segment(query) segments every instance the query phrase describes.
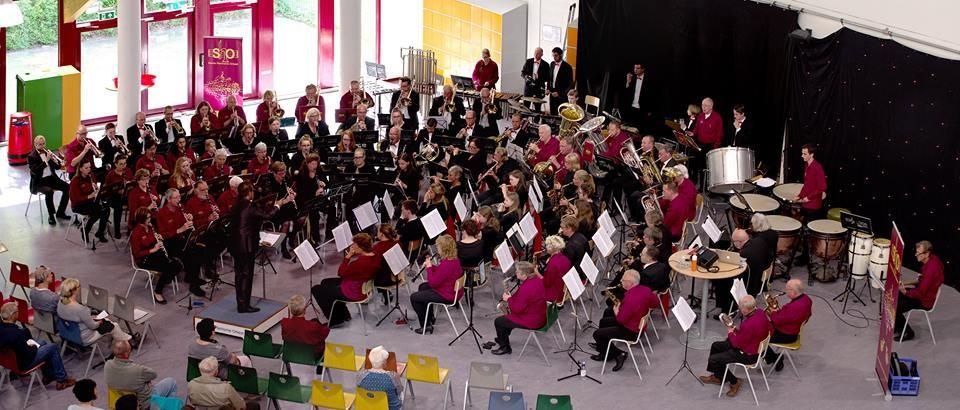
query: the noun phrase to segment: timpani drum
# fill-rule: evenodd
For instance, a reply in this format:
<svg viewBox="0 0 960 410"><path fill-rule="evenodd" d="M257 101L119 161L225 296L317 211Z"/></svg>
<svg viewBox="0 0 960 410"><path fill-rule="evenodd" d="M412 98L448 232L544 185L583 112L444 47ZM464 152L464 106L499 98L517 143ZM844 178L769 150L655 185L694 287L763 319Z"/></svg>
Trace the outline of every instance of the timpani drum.
<svg viewBox="0 0 960 410"><path fill-rule="evenodd" d="M780 209L782 214L791 217L795 219L802 220L801 216L801 204L796 202L791 201L798 196L801 190L803 185L799 183L787 183L778 185L773 188L773 195L780 200L782 205Z"/></svg>
<svg viewBox="0 0 960 410"><path fill-rule="evenodd" d="M789 259L794 253L800 242L800 235L802 227L801 223L795 219L786 216L776 215L768 215L767 219L770 224L772 229L778 233L778 240L776 253L779 258L783 257L785 261L789 261Z"/></svg>
<svg viewBox="0 0 960 410"><path fill-rule="evenodd" d="M718 194L730 194L735 191L742 192L751 192L756 186L746 181L754 176L755 168L755 154L751 149L740 147L724 147L711 150L706 154L707 168L709 172L707 186L709 191Z"/></svg>
<svg viewBox="0 0 960 410"><path fill-rule="evenodd" d="M862 280L866 278L870 258L873 247L873 234L869 234L861 232L854 232L848 245L848 260L851 265L851 274L854 280Z"/></svg>
<svg viewBox="0 0 960 410"><path fill-rule="evenodd" d="M836 259L843 250L845 240L846 228L843 228L840 222L824 219L819 219L807 223L807 236L810 253L822 260L820 272L814 273L810 272L818 280L822 282L832 282L837 280L839 271L827 269L829 262Z"/></svg>
<svg viewBox="0 0 960 410"><path fill-rule="evenodd" d="M869 262L869 272L871 280L871 284L874 288L883 289L885 285L886 273L888 267L888 263L890 247L890 240L882 238L878 238L873 241L872 246L872 250Z"/></svg>
<svg viewBox="0 0 960 410"><path fill-rule="evenodd" d="M774 199L767 196L756 194L742 194L743 198L748 203L745 205L739 196L730 196L729 202L731 206L732 214L734 222L738 228L746 229L750 227L750 220L754 212L755 213L769 214L776 211L779 207L779 203Z"/></svg>

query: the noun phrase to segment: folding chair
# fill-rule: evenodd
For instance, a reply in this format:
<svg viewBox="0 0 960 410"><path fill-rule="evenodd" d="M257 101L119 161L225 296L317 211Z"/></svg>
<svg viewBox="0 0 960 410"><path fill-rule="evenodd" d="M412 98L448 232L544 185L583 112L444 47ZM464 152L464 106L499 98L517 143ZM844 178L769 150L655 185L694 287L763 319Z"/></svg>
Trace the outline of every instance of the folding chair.
<svg viewBox="0 0 960 410"><path fill-rule="evenodd" d="M61 358L68 347L79 354L82 348L93 346L84 372L84 378L86 378L91 367L94 356L98 353L104 363L106 359L101 351L97 342L103 335L98 333L95 339L86 343L82 339L78 323L69 321L56 317L54 322L58 333L62 339Z"/></svg>
<svg viewBox="0 0 960 410"><path fill-rule="evenodd" d="M106 290L92 285L88 285L88 292L84 304L91 309L99 311L108 311L108 294Z"/></svg>
<svg viewBox="0 0 960 410"><path fill-rule="evenodd" d="M18 317L17 319L23 326L32 325L34 319L35 313L34 309L29 307L27 301L15 297L11 297L10 300L16 303L18 308Z"/></svg>
<svg viewBox="0 0 960 410"><path fill-rule="evenodd" d="M29 375L29 382L27 391L23 401L23 410L27 407L33 386L35 382L40 386L47 400L50 398L46 388L42 381L42 372L38 372L47 362L41 362L29 369L20 369L17 361L16 354L13 350L5 349L0 349L0 387L2 387L6 379L13 388L11 374L16 376L21 380L25 380Z"/></svg>
<svg viewBox="0 0 960 410"><path fill-rule="evenodd" d="M282 344L282 359L283 367L288 375L292 375L290 363L299 364L315 367L322 363L322 359L315 358L315 351L312 345L287 341Z"/></svg>
<svg viewBox="0 0 960 410"><path fill-rule="evenodd" d="M133 285L138 273L143 272L147 278L147 285L152 291L153 287L153 279L154 275L159 276L160 272L139 267L137 264L131 250L130 254L131 264L134 272L127 290L127 291L123 297L128 298ZM173 278L173 285L174 293L179 293L178 281L176 277ZM156 307L156 301L152 296L154 307Z"/></svg>
<svg viewBox="0 0 960 410"><path fill-rule="evenodd" d="M929 313L934 312L941 293L942 285L936 296L933 306L929 310L923 309L914 309L907 312L905 317L904 326L901 330L901 336L898 341L898 343L902 343L906 328L909 321L912 311L920 311L924 313L925 317L932 340L936 346L936 341L933 330L931 322L929 318Z"/></svg>
<svg viewBox="0 0 960 410"><path fill-rule="evenodd" d="M551 366L549 360L536 334L537 333L548 333L553 326L557 322L559 314L557 306L551 302L547 302L546 315L547 316L545 324L540 329L529 329L528 335L518 357L518 362L523 356L523 354L531 338L534 340L547 366ZM557 346L560 347L560 343L555 334L550 334L552 335Z"/></svg>
<svg viewBox="0 0 960 410"><path fill-rule="evenodd" d="M108 402L107 402L109 410L114 410L116 406L115 407L116 402L119 398L129 394L136 394L135 392L131 391L118 390L113 388L107 387L108 398Z"/></svg>
<svg viewBox="0 0 960 410"><path fill-rule="evenodd" d="M468 320L462 305L458 301L459 296L463 289L466 276L464 275L459 278L454 284L455 296L452 303L446 304L439 302L432 302L428 303L424 320L425 323L429 323L429 318L435 306L439 306L443 307L452 326L454 334L460 334L449 312L449 307L459 307L463 315L466 323ZM421 335L422 338L428 332L423 332Z"/></svg>
<svg viewBox="0 0 960 410"><path fill-rule="evenodd" d="M155 316L155 312L137 307L127 299L118 295L114 295L114 303L109 313L123 322L130 333L135 333L133 327L135 325L141 328L140 339L137 350L138 356L144 344L147 333L151 334L159 349L162 349L159 338L149 321Z"/></svg>
<svg viewBox="0 0 960 410"><path fill-rule="evenodd" d="M258 377L256 369L251 367L245 367L237 365L228 365L228 381L238 392L248 394L260 396L264 395L268 388L269 379Z"/></svg>
<svg viewBox="0 0 960 410"><path fill-rule="evenodd" d="M485 389L495 391L510 391L511 387L507 384L508 380L508 375L504 374L502 368L501 364L494 363L470 362L470 371L468 379L465 383L465 389L463 407L464 410L469 406L472 406L472 398L470 395L470 389L473 388Z"/></svg>
<svg viewBox="0 0 960 410"><path fill-rule="evenodd" d="M201 376L199 368L199 364L201 360L196 358L191 357L187 357L187 362L186 381L189 382L196 378Z"/></svg>
<svg viewBox="0 0 960 410"><path fill-rule="evenodd" d="M586 95L584 99L585 107L585 112L594 116L599 115L600 111L600 100L598 97L590 95ZM591 112L590 108L594 108L594 111Z"/></svg>
<svg viewBox="0 0 960 410"><path fill-rule="evenodd" d="M509 392L491 391L489 399L488 410L526 410L527 408L524 400L523 393L517 392Z"/></svg>
<svg viewBox="0 0 960 410"><path fill-rule="evenodd" d="M43 222L44 206L41 197L49 194L46 193L38 191L39 192L31 192L30 197L28 200L27 205L25 209L24 216L27 217L32 202L34 197L36 197L38 203L38 207L40 214L40 220L42 224ZM54 193L50 191L49 195L53 195ZM65 192L61 195L66 194Z"/></svg>
<svg viewBox="0 0 960 410"><path fill-rule="evenodd" d="M157 410L181 410L184 406L184 400L180 398L176 397L169 397L151 396L150 401L150 408Z"/></svg>
<svg viewBox="0 0 960 410"><path fill-rule="evenodd" d="M353 346L326 342L323 358L323 367L320 380L324 380L324 376L328 376L328 380L332 382L332 376L329 371L333 369L357 373L364 366L365 356L355 354Z"/></svg>
<svg viewBox="0 0 960 410"><path fill-rule="evenodd" d="M243 354L249 357L260 357L272 359L280 359L282 351L282 345L273 343L272 336L268 333L262 333L246 330L244 334L242 349Z"/></svg>
<svg viewBox="0 0 960 410"><path fill-rule="evenodd" d="M310 396L310 403L315 407L338 410L347 410L351 408L355 400L355 394L344 392L342 385L333 383L328 383L317 380L312 380L312 388Z"/></svg>
<svg viewBox="0 0 960 410"><path fill-rule="evenodd" d="M632 350L632 345L639 344L646 360L647 364L650 365L650 362L646 352L643 347L642 338L646 338L647 343L649 346L650 342L644 330L645 324L649 323L650 319L649 311L648 314L642 318L639 327L639 331L635 340L615 339L617 338L611 339L608 342L601 371L601 375L603 375L611 347L616 342L623 343L634 365L640 380L642 380L642 376Z"/></svg>
<svg viewBox="0 0 960 410"><path fill-rule="evenodd" d="M408 388L411 398L415 400L415 395L412 382L417 382L445 386L444 403L442 408L446 409L448 401L453 402L453 393L451 381L449 375L449 369L439 367L438 361L436 357L412 354L408 354L406 375Z"/></svg>
<svg viewBox="0 0 960 410"><path fill-rule="evenodd" d="M267 410L271 409L271 405L276 405L279 410L279 401L284 401L302 404L307 404L310 399L313 387L301 385L298 377L279 374L270 372L267 393L268 400Z"/></svg>
<svg viewBox="0 0 960 410"><path fill-rule="evenodd" d="M357 306L360 315L363 333L365 337L367 333L366 323L364 319L362 306L370 300L373 294L374 287L373 280L369 280L362 285L362 292L364 295L363 299L356 301L350 301L337 299L332 302L331 307L331 313L338 302L347 305L353 304Z"/></svg>
<svg viewBox="0 0 960 410"><path fill-rule="evenodd" d="M33 326L42 333L46 335L51 342L55 342L54 337L56 335L56 331L54 323L54 315L51 313L39 310L34 311Z"/></svg>
<svg viewBox="0 0 960 410"><path fill-rule="evenodd" d="M371 391L358 387L356 392L354 406L354 410L389 410L389 405L388 398L385 392L379 391Z"/></svg>
<svg viewBox="0 0 960 410"><path fill-rule="evenodd" d="M727 373L733 371L732 367L742 367L744 370L756 405L759 407L759 403L756 394L752 381L749 370L759 368L763 376L764 382L768 391L770 390L768 382L766 377L764 368L762 365L764 356L769 345L769 342L771 335L769 334L761 343L759 347L757 360L753 363L748 364L736 363L728 363L725 369L724 376L721 382L720 389L718 393L718 398L722 395L725 382L727 377Z"/></svg>
<svg viewBox="0 0 960 410"><path fill-rule="evenodd" d="M29 269L27 265L20 263L11 260L11 269L9 281L13 284L10 294L12 298L18 287L22 292L26 300L30 301L29 295L27 290L31 287L29 277Z"/></svg>
<svg viewBox="0 0 960 410"><path fill-rule="evenodd" d="M536 410L573 410L571 396L567 395L548 395L540 394L537 399Z"/></svg>
<svg viewBox="0 0 960 410"><path fill-rule="evenodd" d="M801 379L793 360L790 351L796 351L801 347L802 337L802 331L808 321L804 321L801 325L796 341L789 343L769 343L768 349L773 348L779 348L780 350L775 361L771 366L774 367L781 361L785 354L786 357L799 381Z"/></svg>

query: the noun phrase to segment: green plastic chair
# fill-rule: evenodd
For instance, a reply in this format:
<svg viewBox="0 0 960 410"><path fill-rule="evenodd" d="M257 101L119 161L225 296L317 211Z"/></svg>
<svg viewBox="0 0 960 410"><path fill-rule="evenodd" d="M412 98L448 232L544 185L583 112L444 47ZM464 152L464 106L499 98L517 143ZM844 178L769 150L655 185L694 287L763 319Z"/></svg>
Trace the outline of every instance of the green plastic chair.
<svg viewBox="0 0 960 410"><path fill-rule="evenodd" d="M300 384L300 378L271 372L270 371L267 392L267 396L270 400L266 409L269 410L271 405L276 405L279 410L279 401L284 401L302 404L308 403L310 399L312 390L312 386L304 386Z"/></svg>
<svg viewBox="0 0 960 410"><path fill-rule="evenodd" d="M269 380L265 378L258 377L256 369L251 367L246 367L235 365L228 365L228 380L237 392L255 395L263 395L267 392Z"/></svg>
<svg viewBox="0 0 960 410"><path fill-rule="evenodd" d="M186 378L187 382L191 381L196 378L200 376L199 364L201 360L196 358L188 357L187 369Z"/></svg>
<svg viewBox="0 0 960 410"><path fill-rule="evenodd" d="M534 340L547 366L551 366L549 360L536 334L539 333L548 333L557 321L559 316L559 311L556 304L547 301L547 315L545 325L538 329L532 329L530 330L518 357L519 361L523 356L523 354L530 340ZM556 345L560 347L559 342L555 334L551 333Z"/></svg>
<svg viewBox="0 0 960 410"><path fill-rule="evenodd" d="M256 356L265 358L276 359L280 358L282 351L282 345L273 343L271 334L265 333L260 333L247 330L244 333L242 352L246 355L250 357Z"/></svg>
<svg viewBox="0 0 960 410"><path fill-rule="evenodd" d="M572 410L573 408L571 398L569 395L548 395L540 394L537 399L536 410Z"/></svg>
<svg viewBox="0 0 960 410"><path fill-rule="evenodd" d="M285 341L282 346L282 359L286 373L288 375L292 374L290 363L299 364L312 366L316 366L322 363L322 359L316 359L314 347L311 345L300 343Z"/></svg>

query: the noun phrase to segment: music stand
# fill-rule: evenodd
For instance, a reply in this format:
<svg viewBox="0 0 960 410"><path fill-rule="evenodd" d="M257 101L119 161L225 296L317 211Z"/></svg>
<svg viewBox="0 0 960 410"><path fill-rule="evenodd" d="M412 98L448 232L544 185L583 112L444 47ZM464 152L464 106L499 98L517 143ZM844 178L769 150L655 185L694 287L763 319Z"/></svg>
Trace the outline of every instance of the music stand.
<svg viewBox="0 0 960 410"><path fill-rule="evenodd" d="M841 212L840 218L841 226L847 230L846 243L850 243L855 232L860 232L871 236L873 235L872 222L870 218L846 212ZM849 256L849 252L842 252L840 266L844 267L847 271L847 280L843 291L832 299L835 301L842 298L844 302L842 312L844 315L851 294L861 305L866 306L865 302L862 299L856 292L856 284L853 277L853 261ZM870 278L864 278L863 288L869 287ZM871 301L873 301L872 292L871 288L870 293ZM861 294L863 290L861 287Z"/></svg>
<svg viewBox="0 0 960 410"><path fill-rule="evenodd" d="M689 336L689 331L696 319L696 315L685 301L683 297L682 296L672 310L685 335L684 350L684 356L680 367L677 371L668 381L665 386L669 385L682 370L686 369L691 376L702 386L703 382L699 379L693 371L688 362ZM683 314L684 320L678 319Z"/></svg>
<svg viewBox="0 0 960 410"><path fill-rule="evenodd" d="M554 353L566 352L569 358L577 368L576 372L572 374L558 378L557 381L563 381L578 376L594 381L598 384L602 384L602 382L595 378L586 374L586 363L577 360L574 356L574 352L581 352L587 354L591 354L580 347L578 343L578 335L582 331L580 323L574 303L583 295L583 292L575 296L570 291L572 309L571 314L576 318L575 323L575 330L573 335L573 339L567 349L556 351Z"/></svg>
<svg viewBox="0 0 960 410"><path fill-rule="evenodd" d="M468 272L465 270L466 277L465 282L464 296L470 301L468 304L469 313L468 320L468 326L462 331L452 340L447 345L451 346L456 342L464 335L468 332L472 334L479 352L482 356L483 350L480 341L483 337L476 329L474 323L474 290L475 286L474 275L475 270L471 270Z"/></svg>
<svg viewBox="0 0 960 410"><path fill-rule="evenodd" d="M355 142L358 146L364 146L368 147L368 150L374 150L376 145L379 141L379 132L375 130L368 130L366 131L356 131L353 133Z"/></svg>
<svg viewBox="0 0 960 410"><path fill-rule="evenodd" d="M332 134L331 135L317 136L312 138L313 143L315 148L323 147L324 148L334 148L341 141L341 135Z"/></svg>
<svg viewBox="0 0 960 410"><path fill-rule="evenodd" d="M463 90L474 90L475 86L473 81L471 77L460 76L454 75L450 75L451 81L456 89Z"/></svg>

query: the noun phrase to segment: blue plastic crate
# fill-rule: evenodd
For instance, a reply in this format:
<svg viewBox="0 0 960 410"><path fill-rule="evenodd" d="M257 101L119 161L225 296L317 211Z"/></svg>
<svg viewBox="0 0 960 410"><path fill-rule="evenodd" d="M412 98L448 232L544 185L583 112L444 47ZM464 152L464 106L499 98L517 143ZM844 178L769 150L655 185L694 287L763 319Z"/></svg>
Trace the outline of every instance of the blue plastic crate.
<svg viewBox="0 0 960 410"><path fill-rule="evenodd" d="M899 396L917 396L919 393L920 378L919 371L919 367L917 366L916 376L895 376L893 373L892 368L889 370L890 374L890 391L892 395ZM914 359L906 358L901 358L900 361L906 364L908 368L913 366L916 361Z"/></svg>

